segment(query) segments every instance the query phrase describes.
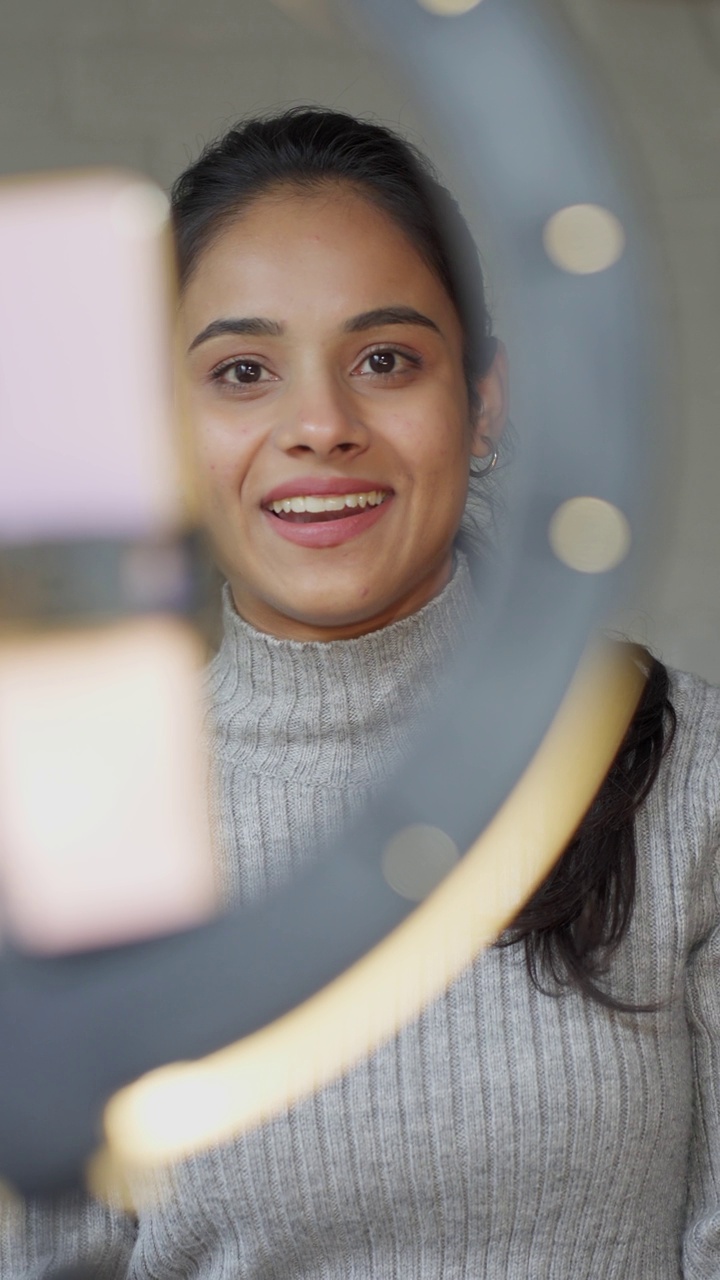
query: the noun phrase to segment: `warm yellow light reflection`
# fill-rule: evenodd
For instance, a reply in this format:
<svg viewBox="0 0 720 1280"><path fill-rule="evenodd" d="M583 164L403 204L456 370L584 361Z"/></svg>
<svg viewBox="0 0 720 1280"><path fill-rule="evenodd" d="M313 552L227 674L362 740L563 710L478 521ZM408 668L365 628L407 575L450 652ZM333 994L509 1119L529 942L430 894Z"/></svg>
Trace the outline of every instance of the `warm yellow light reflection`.
<svg viewBox="0 0 720 1280"><path fill-rule="evenodd" d="M584 573L600 573L610 571L624 560L630 549L632 538L629 522L623 512L610 502L593 497L576 497L565 502L554 513L548 529L549 541L557 557L569 567Z"/></svg>
<svg viewBox="0 0 720 1280"><path fill-rule="evenodd" d="M117 1094L106 1108L105 1123L108 1149L97 1158L89 1180L96 1191L111 1197L127 1177L142 1189L153 1169L262 1122L279 1109L321 1087L389 1037L448 985L483 947L493 941L543 879L572 834L602 782L639 700L646 676L634 648L602 642L587 655L541 747L512 794L469 855L389 938L316 996L256 1034L197 1063L179 1064L154 1072Z"/></svg>
<svg viewBox="0 0 720 1280"><path fill-rule="evenodd" d="M619 260L623 253L625 245L625 234L621 223L613 213L603 207L592 204L579 204L561 209L548 220L543 233L543 241L546 252L555 265L571 274L593 274L607 269Z"/></svg>

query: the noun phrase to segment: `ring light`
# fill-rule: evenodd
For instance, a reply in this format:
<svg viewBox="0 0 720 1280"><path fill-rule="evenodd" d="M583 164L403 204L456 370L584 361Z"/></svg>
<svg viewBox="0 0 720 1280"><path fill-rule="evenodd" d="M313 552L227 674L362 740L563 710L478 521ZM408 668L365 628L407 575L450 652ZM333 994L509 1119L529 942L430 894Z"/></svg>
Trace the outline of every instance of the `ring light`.
<svg viewBox="0 0 720 1280"><path fill-rule="evenodd" d="M611 647L593 658L571 685L587 643L621 586L631 539L637 540L647 498L640 492L646 457L659 446L655 434L656 381L641 229L607 130L563 35L531 0L486 0L473 6L425 0L354 0L345 7L423 95L503 242L522 288L514 386L528 440L516 465L505 551L488 579L473 640L449 677L408 761L357 824L304 875L270 901L187 932L115 950L48 960L6 951L1 968L0 1027L14 1030L0 1042L0 1174L24 1192L59 1186L77 1177L97 1146L99 1122L107 1101L105 1150L93 1165L93 1186L115 1194L131 1175L238 1130L340 1072L419 1009L513 917L572 834L612 761L642 690L644 676L631 652ZM426 878L415 884L402 854L404 834L422 828ZM428 897L440 873L457 859L458 865ZM354 1028L340 1014L352 1003ZM234 1072L241 1086L224 1087Z"/></svg>

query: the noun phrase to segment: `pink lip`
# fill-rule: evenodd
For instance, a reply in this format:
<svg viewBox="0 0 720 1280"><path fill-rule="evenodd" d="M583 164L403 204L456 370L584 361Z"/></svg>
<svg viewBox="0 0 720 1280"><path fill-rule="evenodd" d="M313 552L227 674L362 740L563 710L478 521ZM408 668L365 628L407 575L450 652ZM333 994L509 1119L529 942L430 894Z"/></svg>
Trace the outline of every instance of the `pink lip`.
<svg viewBox="0 0 720 1280"><path fill-rule="evenodd" d="M294 523L285 521L267 510L263 510L263 515L275 532L285 539L298 545L313 548L328 548L340 545L365 532L381 519L386 510L392 505L392 497L388 497L379 506L369 507L337 520L312 523ZM316 489L294 490L294 494L340 492L345 493L364 492L364 489L345 488L340 490ZM268 499L272 501L280 500L279 496ZM280 496L293 496L288 493Z"/></svg>
<svg viewBox="0 0 720 1280"><path fill-rule="evenodd" d="M382 492L393 492L388 487L375 481L362 478L305 476L284 483L276 487L262 498L261 504L264 508L273 502L298 496L322 496L326 495L364 493L380 490Z"/></svg>

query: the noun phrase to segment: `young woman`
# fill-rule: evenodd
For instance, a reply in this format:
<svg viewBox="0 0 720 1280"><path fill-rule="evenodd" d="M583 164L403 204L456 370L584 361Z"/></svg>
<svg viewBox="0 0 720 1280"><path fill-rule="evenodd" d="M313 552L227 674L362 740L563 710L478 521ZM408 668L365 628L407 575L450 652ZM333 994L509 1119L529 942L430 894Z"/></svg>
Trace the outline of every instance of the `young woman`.
<svg viewBox="0 0 720 1280"><path fill-rule="evenodd" d="M215 785L213 813L227 901L250 905L298 871L302 855L358 811L403 752L439 672L471 621L478 557L492 552L471 514L492 482L507 414L507 356L491 332L477 257L457 208L421 158L389 131L333 112L300 110L233 129L179 179L173 194L182 293L181 319L211 533L225 578L223 642L207 680ZM653 662L644 700L600 796L552 875L497 946L477 960L408 1027L337 1081L257 1130L181 1164L172 1172L173 1195L133 1227L85 1205L49 1228L30 1212L23 1248L31 1276L82 1255L99 1274L143 1280L360 1280L595 1279L704 1280L720 1276L720 692Z"/></svg>

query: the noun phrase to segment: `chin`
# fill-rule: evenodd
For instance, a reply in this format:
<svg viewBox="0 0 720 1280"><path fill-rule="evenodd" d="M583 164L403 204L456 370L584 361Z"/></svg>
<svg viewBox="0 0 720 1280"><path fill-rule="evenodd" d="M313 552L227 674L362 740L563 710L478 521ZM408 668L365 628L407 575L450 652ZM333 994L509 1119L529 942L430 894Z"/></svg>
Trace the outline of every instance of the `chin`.
<svg viewBox="0 0 720 1280"><path fill-rule="evenodd" d="M356 601L353 605L349 601L347 607L339 608L337 600L331 605L310 605L303 607L295 603L282 610L288 618L309 627L333 629L359 625L365 622L371 623L374 618L385 613L389 606L384 602L370 603L359 608Z"/></svg>
<svg viewBox="0 0 720 1280"><path fill-rule="evenodd" d="M297 595L291 600L276 600L269 602L276 613L280 632L297 639L324 640L351 638L382 628L394 620L393 601L384 596L365 600L360 605L357 594L340 605L336 593L332 599L298 600Z"/></svg>
<svg viewBox="0 0 720 1280"><path fill-rule="evenodd" d="M230 579L238 612L251 624L279 638L302 640L327 640L353 638L387 626L422 607L445 584L431 579L421 586L414 578L389 581L377 572L371 574L352 571L351 566L328 565L324 573L319 566L310 573L288 573L287 568L267 565L263 573L241 574L237 571Z"/></svg>
<svg viewBox="0 0 720 1280"><path fill-rule="evenodd" d="M388 583L368 581L368 576L327 572L311 575L304 581L299 574L293 579L275 582L274 600L268 600L283 613L309 625L342 626L358 622L387 610L402 593L388 590Z"/></svg>

